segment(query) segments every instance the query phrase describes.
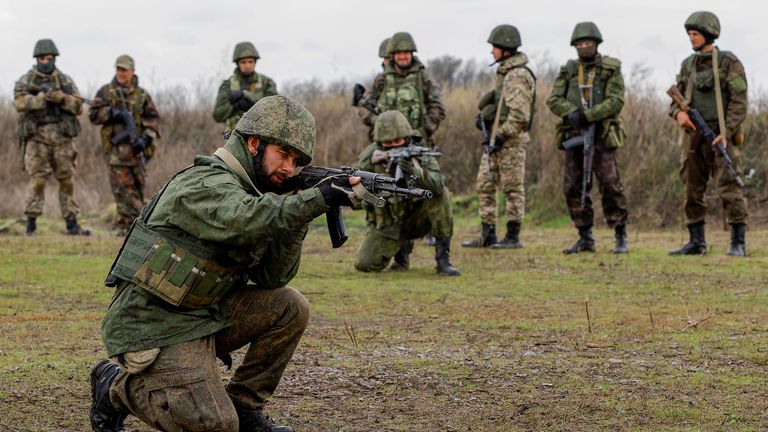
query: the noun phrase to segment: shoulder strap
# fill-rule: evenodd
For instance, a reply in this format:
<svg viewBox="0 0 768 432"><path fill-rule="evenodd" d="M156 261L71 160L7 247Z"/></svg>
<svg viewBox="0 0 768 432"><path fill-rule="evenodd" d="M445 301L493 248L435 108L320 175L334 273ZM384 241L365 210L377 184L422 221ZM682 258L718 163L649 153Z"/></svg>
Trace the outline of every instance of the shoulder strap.
<svg viewBox="0 0 768 432"><path fill-rule="evenodd" d="M690 103L692 95L695 77L696 77L696 68L695 61L697 55L693 54L686 60L687 66L689 69L688 80L686 84L685 97L686 101Z"/></svg>
<svg viewBox="0 0 768 432"><path fill-rule="evenodd" d="M716 104L720 133L723 137L723 146L727 146L727 133L725 125L724 109L723 105L722 92L720 85L718 54L718 50L715 46L712 53L712 65L714 80Z"/></svg>
<svg viewBox="0 0 768 432"><path fill-rule="evenodd" d="M229 79L229 85L230 89L232 92L240 90L241 84L240 80L237 74L233 74Z"/></svg>
<svg viewBox="0 0 768 432"><path fill-rule="evenodd" d="M257 196L261 196L262 194L256 187L251 180L243 167L240 163L230 151L223 147L219 147L213 154L213 155L218 157L242 179L256 192Z"/></svg>

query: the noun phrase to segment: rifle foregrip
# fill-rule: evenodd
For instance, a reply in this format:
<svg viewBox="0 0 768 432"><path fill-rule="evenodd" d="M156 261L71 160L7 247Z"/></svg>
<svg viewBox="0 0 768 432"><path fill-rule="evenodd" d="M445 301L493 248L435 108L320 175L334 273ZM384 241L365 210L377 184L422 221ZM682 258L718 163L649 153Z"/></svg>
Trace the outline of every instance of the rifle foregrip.
<svg viewBox="0 0 768 432"><path fill-rule="evenodd" d="M326 213L326 218L328 231L331 242L333 248L339 248L347 241L348 237L341 210L341 207L331 207Z"/></svg>

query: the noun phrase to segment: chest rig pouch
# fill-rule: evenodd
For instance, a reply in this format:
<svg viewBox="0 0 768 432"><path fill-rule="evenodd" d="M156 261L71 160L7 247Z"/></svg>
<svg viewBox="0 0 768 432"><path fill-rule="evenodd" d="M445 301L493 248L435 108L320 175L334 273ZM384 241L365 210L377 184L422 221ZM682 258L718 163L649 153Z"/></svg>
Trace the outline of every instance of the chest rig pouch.
<svg viewBox="0 0 768 432"><path fill-rule="evenodd" d="M135 220L119 252L105 281L105 285L115 287L119 279L131 282L153 295L174 306L190 309L199 309L217 303L235 286L246 281L247 276L243 268L224 267L216 261L216 253L209 249L182 239L165 235L148 227L146 223L158 200L169 184L166 185L147 206L140 217Z"/></svg>

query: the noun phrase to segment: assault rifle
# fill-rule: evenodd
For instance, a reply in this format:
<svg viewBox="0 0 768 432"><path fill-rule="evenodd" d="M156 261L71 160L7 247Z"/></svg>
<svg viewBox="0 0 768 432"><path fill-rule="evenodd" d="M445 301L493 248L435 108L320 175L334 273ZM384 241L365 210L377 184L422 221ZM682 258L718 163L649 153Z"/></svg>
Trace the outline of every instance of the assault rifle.
<svg viewBox="0 0 768 432"><path fill-rule="evenodd" d="M41 92L47 94L53 91L53 87L45 83L38 85L33 85L35 84L29 86L29 94L36 95ZM83 97L79 95L71 94L66 95L73 97L79 101L89 105L93 105L93 100Z"/></svg>
<svg viewBox="0 0 768 432"><path fill-rule="evenodd" d="M393 147L385 151L377 150L372 155L371 161L374 165L385 161L389 161L386 170L391 173L394 165L395 169L395 179L400 185L405 176L399 165L400 160L409 159L414 157L429 156L438 158L442 156L441 152L425 147L410 144L405 146Z"/></svg>
<svg viewBox="0 0 768 432"><path fill-rule="evenodd" d="M490 139L489 134L486 123L479 113L476 120L479 123L482 134L483 140L483 151L487 156L487 174L488 180L492 182L494 179L491 158L491 154L499 150L496 148L495 141L491 143Z"/></svg>
<svg viewBox="0 0 768 432"><path fill-rule="evenodd" d="M590 122L583 134L570 138L562 143L562 147L566 150L580 146L583 146L582 183L581 199L580 204L582 208L585 208L589 189L591 185L593 163L595 151L595 146L596 122ZM583 98L584 90L589 90L589 100L587 104L588 108L591 108L593 104L593 86L590 84L579 85L579 91Z"/></svg>
<svg viewBox="0 0 768 432"><path fill-rule="evenodd" d="M381 114L382 111L381 108L376 101L366 94L366 88L358 83L354 85L353 91L352 106L358 107L362 107L366 109L372 113L376 115Z"/></svg>
<svg viewBox="0 0 768 432"><path fill-rule="evenodd" d="M687 103L677 87L674 85L668 89L667 93L673 100L676 105L683 111L687 113L696 130L700 132L708 144L712 145L717 136L711 129L698 111ZM735 168L732 160L727 153L725 147L720 143L713 146L722 159L726 168L731 176L734 178L739 187L744 187L744 182L742 178Z"/></svg>
<svg viewBox="0 0 768 432"><path fill-rule="evenodd" d="M128 107L124 97L122 88L118 86L117 91L121 101L122 121L125 128L110 138L110 143L113 147L122 143L126 142L131 145L135 143L138 137L137 129L134 117ZM146 165L146 159L143 150L137 157L142 178L145 178L146 174L145 163Z"/></svg>
<svg viewBox="0 0 768 432"><path fill-rule="evenodd" d="M291 187L299 189L304 189L315 187L321 182L330 181L335 178L348 178L353 176L360 177L361 181L350 190L345 187L345 192L353 194L358 198L375 206L382 207L386 204L386 197L396 196L408 199L419 199L432 198L433 193L427 189L398 187L394 178L350 167L333 168L313 166L306 166L288 180ZM328 209L326 217L329 234L333 248L337 248L343 245L348 238L340 206Z"/></svg>

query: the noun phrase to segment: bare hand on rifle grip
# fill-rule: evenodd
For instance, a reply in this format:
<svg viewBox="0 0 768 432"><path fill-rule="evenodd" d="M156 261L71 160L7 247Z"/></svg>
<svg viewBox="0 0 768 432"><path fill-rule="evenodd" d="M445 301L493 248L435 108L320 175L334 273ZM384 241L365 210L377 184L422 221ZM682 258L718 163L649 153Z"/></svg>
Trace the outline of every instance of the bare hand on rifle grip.
<svg viewBox="0 0 768 432"><path fill-rule="evenodd" d="M690 129L695 131L696 129L695 125L692 122L688 114L684 111L680 111L675 118L679 126L682 128Z"/></svg>

